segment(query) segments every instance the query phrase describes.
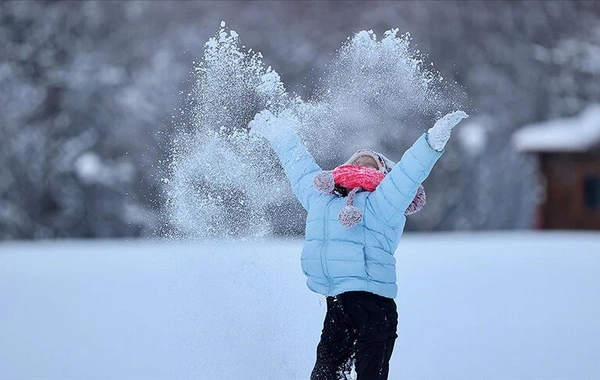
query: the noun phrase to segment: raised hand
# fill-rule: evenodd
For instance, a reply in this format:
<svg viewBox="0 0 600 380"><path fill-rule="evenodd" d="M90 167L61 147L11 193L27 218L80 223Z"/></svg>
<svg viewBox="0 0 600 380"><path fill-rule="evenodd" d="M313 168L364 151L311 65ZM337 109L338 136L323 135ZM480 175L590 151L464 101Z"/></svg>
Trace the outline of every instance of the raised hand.
<svg viewBox="0 0 600 380"><path fill-rule="evenodd" d="M256 114L254 118L248 125L251 134L258 134L263 135L266 133L273 133L275 130L275 124L277 124L277 118L271 111L267 110L263 110Z"/></svg>
<svg viewBox="0 0 600 380"><path fill-rule="evenodd" d="M443 150L450 137L452 130L461 120L470 117L464 111L458 110L447 114L436 122L433 127L428 130L428 142L431 148L437 151Z"/></svg>

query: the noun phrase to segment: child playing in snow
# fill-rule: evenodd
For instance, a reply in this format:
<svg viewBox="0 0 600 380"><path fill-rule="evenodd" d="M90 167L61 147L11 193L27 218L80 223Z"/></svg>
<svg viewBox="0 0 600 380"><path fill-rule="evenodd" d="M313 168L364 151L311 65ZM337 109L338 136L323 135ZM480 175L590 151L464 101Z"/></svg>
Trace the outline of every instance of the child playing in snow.
<svg viewBox="0 0 600 380"><path fill-rule="evenodd" d="M301 257L302 268L310 289L327 297L327 311L311 380L345 378L354 362L358 380L387 379L390 359L397 334L397 313L394 299L397 293L395 259L394 255L405 225L406 216L422 206L424 195L421 184L427 177L442 153L453 127L468 115L461 111L455 111L441 118L406 151L397 165L371 149L358 151L343 165L330 172L325 172L321 169L293 131L298 120L289 112L276 116L269 111L261 111L249 125L251 132L265 137L278 155L294 193L308 213L306 222L305 241Z"/></svg>

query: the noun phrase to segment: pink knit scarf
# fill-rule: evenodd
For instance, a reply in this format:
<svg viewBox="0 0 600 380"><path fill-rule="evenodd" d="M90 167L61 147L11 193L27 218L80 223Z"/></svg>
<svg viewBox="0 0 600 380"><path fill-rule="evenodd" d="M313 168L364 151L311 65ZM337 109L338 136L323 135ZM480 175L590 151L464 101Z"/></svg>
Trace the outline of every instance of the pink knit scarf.
<svg viewBox="0 0 600 380"><path fill-rule="evenodd" d="M343 187L349 191L355 188L361 187L366 191L373 192L381 181L385 178L385 174L378 170L373 168L363 166L351 165L343 165L336 168L332 171L335 185Z"/></svg>

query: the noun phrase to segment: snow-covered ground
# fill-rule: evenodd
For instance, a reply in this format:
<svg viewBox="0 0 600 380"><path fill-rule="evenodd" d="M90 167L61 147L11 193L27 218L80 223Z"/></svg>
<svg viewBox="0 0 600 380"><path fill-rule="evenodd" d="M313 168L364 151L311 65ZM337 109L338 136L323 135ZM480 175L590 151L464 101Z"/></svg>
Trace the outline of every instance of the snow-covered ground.
<svg viewBox="0 0 600 380"><path fill-rule="evenodd" d="M142 240L126 242L112 241L74 241L19 243L0 243L0 379L186 379L229 380L308 379L324 313L324 299L306 289L299 261L301 240L233 243L213 242L176 243ZM400 334L392 360L390 379L600 379L600 233L543 233L515 233L461 234L406 234L396 255L398 259Z"/></svg>

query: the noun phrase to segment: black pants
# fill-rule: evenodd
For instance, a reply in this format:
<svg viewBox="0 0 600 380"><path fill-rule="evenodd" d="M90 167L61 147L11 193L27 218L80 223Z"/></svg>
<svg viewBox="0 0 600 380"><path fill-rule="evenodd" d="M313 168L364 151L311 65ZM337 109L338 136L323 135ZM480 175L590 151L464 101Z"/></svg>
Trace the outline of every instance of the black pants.
<svg viewBox="0 0 600 380"><path fill-rule="evenodd" d="M311 375L311 380L330 380L347 379L354 362L358 380L384 380L388 379L389 363L395 342L398 319L396 305L393 299L383 297L372 293L359 291L361 292L346 292L334 297L327 297L327 311L320 341L317 348L317 360Z"/></svg>

